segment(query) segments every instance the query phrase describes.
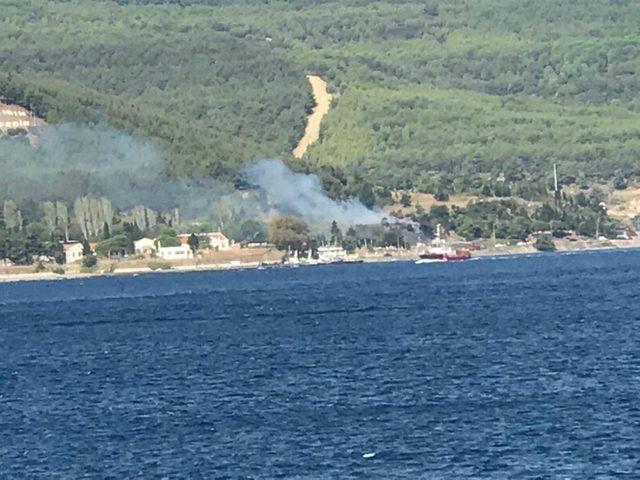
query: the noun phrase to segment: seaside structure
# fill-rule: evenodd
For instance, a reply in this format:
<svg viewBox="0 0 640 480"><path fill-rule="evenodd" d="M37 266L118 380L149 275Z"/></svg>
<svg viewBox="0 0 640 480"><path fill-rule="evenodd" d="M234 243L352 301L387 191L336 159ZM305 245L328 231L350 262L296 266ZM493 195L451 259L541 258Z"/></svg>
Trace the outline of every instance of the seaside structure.
<svg viewBox="0 0 640 480"><path fill-rule="evenodd" d="M134 250L136 255L152 255L156 253L156 246L154 240L149 238L143 238L134 242Z"/></svg>
<svg viewBox="0 0 640 480"><path fill-rule="evenodd" d="M222 250L228 250L230 247L230 241L225 235L220 232L213 232L205 234L205 235L210 247L215 249Z"/></svg>
<svg viewBox="0 0 640 480"><path fill-rule="evenodd" d="M82 244L78 242L72 242L63 244L63 249L65 257L65 261L67 264L72 263L78 261L82 259L84 255L84 248Z"/></svg>
<svg viewBox="0 0 640 480"><path fill-rule="evenodd" d="M193 253L191 249L188 245L180 245L182 246L170 247L165 247L159 246L157 250L157 256L166 260L171 260L188 259L193 258Z"/></svg>
<svg viewBox="0 0 640 480"><path fill-rule="evenodd" d="M322 263L330 263L343 261L347 258L347 253L345 249L340 246L336 245L331 245L327 246L322 246L318 248L318 260Z"/></svg>
<svg viewBox="0 0 640 480"><path fill-rule="evenodd" d="M213 249L220 250L228 250L231 244L230 240L221 232L210 232L206 233L196 234L201 242L201 246L205 247L207 246ZM182 234L177 236L178 237L182 245L188 245L190 234Z"/></svg>

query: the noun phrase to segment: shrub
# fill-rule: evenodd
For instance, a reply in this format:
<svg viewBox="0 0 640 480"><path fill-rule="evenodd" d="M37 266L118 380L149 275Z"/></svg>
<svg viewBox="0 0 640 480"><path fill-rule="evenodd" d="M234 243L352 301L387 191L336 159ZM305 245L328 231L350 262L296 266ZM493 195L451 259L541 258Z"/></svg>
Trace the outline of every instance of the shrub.
<svg viewBox="0 0 640 480"><path fill-rule="evenodd" d="M147 265L150 269L154 271L159 270L169 270L172 268L170 264L165 262L152 262Z"/></svg>
<svg viewBox="0 0 640 480"><path fill-rule="evenodd" d="M628 186L628 182L626 178L622 177L616 177L613 181L613 187L618 190L623 190L627 188Z"/></svg>
<svg viewBox="0 0 640 480"><path fill-rule="evenodd" d="M435 200L440 201L448 201L450 197L448 192L444 190L439 189L435 194L434 196Z"/></svg>
<svg viewBox="0 0 640 480"><path fill-rule="evenodd" d="M535 240L534 247L539 251L555 251L556 247L552 237L549 235L541 235Z"/></svg>
<svg viewBox="0 0 640 480"><path fill-rule="evenodd" d="M90 269L96 266L98 261L97 257L94 255L87 255L83 257L82 262L82 266L85 268Z"/></svg>

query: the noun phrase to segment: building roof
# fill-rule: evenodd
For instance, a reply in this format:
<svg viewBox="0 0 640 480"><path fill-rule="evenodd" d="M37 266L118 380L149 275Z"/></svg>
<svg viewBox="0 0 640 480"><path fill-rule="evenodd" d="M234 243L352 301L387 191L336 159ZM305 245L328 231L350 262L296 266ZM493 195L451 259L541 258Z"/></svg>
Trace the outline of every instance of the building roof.
<svg viewBox="0 0 640 480"><path fill-rule="evenodd" d="M145 244L150 244L154 245L155 244L154 240L146 237L135 241L134 240L134 245Z"/></svg>
<svg viewBox="0 0 640 480"><path fill-rule="evenodd" d="M206 237L210 239L215 239L223 241L227 240L228 242L228 239L223 233L218 231L219 232L197 233L195 234L199 237ZM193 234L179 234L178 237L182 242L183 239L187 239Z"/></svg>
<svg viewBox="0 0 640 480"><path fill-rule="evenodd" d="M223 241L228 240L228 239L223 233L218 231L219 232L209 232L204 235L211 239L215 239Z"/></svg>
<svg viewBox="0 0 640 480"><path fill-rule="evenodd" d="M78 242L69 242L63 244L63 250L66 251L73 249L79 246L82 248L83 248L82 244Z"/></svg>

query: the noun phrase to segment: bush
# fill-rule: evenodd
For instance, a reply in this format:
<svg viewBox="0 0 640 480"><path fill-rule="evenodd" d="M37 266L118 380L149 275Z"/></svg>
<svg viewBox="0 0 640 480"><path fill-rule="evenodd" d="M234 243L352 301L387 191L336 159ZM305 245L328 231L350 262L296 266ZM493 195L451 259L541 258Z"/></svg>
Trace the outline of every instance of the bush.
<svg viewBox="0 0 640 480"><path fill-rule="evenodd" d="M447 191L439 189L435 194L434 196L435 200L440 201L448 201L450 198L449 194Z"/></svg>
<svg viewBox="0 0 640 480"><path fill-rule="evenodd" d="M65 273L65 269L60 267L55 267L57 268L53 268L52 271L55 274L60 275L64 275Z"/></svg>
<svg viewBox="0 0 640 480"><path fill-rule="evenodd" d="M535 240L534 247L539 251L555 251L556 247L552 237L549 235L541 235Z"/></svg>
<svg viewBox="0 0 640 480"><path fill-rule="evenodd" d="M623 190L627 188L628 186L628 180L622 177L616 177L613 182L613 187L618 190Z"/></svg>
<svg viewBox="0 0 640 480"><path fill-rule="evenodd" d="M172 268L170 264L165 262L152 262L147 265L150 269L154 271L159 270L169 270Z"/></svg>
<svg viewBox="0 0 640 480"><path fill-rule="evenodd" d="M98 243L95 249L96 253L101 256L109 256L119 254L123 254L127 250L127 246L129 242L126 235L116 235L106 240L102 241Z"/></svg>
<svg viewBox="0 0 640 480"><path fill-rule="evenodd" d="M96 266L98 261L97 257L94 255L87 255L83 257L82 261L82 265L83 267L88 269L92 268Z"/></svg>
<svg viewBox="0 0 640 480"><path fill-rule="evenodd" d="M161 234L156 240L159 247L176 247L181 246L181 241L174 235Z"/></svg>

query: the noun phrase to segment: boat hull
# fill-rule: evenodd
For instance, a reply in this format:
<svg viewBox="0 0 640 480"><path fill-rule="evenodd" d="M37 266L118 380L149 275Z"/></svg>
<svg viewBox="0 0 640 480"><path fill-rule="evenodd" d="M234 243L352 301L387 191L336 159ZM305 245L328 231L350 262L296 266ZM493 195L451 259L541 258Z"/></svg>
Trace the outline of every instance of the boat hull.
<svg viewBox="0 0 640 480"><path fill-rule="evenodd" d="M463 261L471 259L471 253L464 251L451 251L453 252L439 253L426 253L419 255L420 259L415 263L419 264L434 263L438 263L452 261Z"/></svg>
<svg viewBox="0 0 640 480"><path fill-rule="evenodd" d="M462 252L457 252L445 255L447 261L461 261L468 260L472 257L470 253L465 251L460 251Z"/></svg>
<svg viewBox="0 0 640 480"><path fill-rule="evenodd" d="M448 261L445 259L423 258L420 259L415 262L415 263L419 265L422 264L441 263Z"/></svg>

